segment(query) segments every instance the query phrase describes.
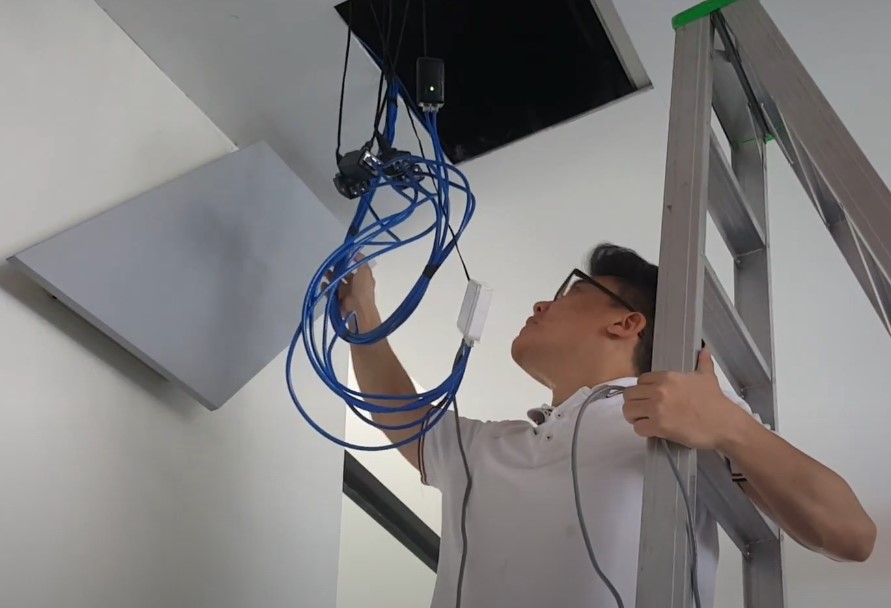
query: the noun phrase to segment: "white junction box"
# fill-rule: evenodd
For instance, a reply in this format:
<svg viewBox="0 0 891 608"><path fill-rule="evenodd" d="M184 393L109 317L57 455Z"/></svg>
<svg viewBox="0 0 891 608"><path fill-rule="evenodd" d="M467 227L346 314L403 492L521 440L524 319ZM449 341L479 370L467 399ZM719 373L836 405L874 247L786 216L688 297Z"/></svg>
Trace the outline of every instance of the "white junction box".
<svg viewBox="0 0 891 608"><path fill-rule="evenodd" d="M481 336L493 294L493 289L475 280L469 280L458 319L457 325L464 337L466 342L471 345L479 341Z"/></svg>

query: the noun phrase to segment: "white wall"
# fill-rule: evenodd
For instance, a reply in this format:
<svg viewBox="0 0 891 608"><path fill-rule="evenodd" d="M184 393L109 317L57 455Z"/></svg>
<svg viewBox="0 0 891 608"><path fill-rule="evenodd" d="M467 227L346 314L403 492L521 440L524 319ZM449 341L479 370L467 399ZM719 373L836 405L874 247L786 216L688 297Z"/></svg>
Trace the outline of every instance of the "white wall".
<svg viewBox="0 0 891 608"><path fill-rule="evenodd" d="M211 414L163 381L116 345L3 264L0 268L0 604L4 608L153 608L334 606L339 538L341 454L313 434L295 412L285 392L281 358L273 362L220 411ZM232 150L233 146L91 0L2 0L0 26L0 258ZM309 400L327 426L342 429L343 412L325 391L308 388ZM301 368L298 381L310 376Z"/></svg>
<svg viewBox="0 0 891 608"><path fill-rule="evenodd" d="M341 542L340 573L338 584L337 608L427 608L431 603L436 574L418 559L351 501L344 502Z"/></svg>
<svg viewBox="0 0 891 608"><path fill-rule="evenodd" d="M416 608L429 606L434 591L435 575L432 571L349 501L345 501L341 542L341 565L337 608L365 608L369 606L387 606L391 608ZM404 459L397 450L377 451L373 452L353 450L352 455L385 485L437 534L441 532L441 495L438 490L421 484L418 471ZM386 445L388 440L382 431L364 423L351 413L347 413L345 425L345 437L351 443L368 446ZM350 388L359 390L351 363L348 367L347 383ZM425 390L415 382L415 389L419 392Z"/></svg>

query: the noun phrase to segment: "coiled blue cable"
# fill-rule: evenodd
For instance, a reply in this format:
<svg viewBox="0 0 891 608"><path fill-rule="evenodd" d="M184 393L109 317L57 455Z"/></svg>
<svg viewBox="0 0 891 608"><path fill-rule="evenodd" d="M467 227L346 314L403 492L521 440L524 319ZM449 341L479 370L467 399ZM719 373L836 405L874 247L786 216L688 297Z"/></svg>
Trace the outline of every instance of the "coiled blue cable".
<svg viewBox="0 0 891 608"><path fill-rule="evenodd" d="M433 159L413 155L378 164L369 192L361 197L344 242L324 260L310 281L303 304L301 318L288 349L286 361L286 380L289 393L298 411L312 428L331 441L345 448L367 451L379 451L396 448L414 442L432 429L453 404L465 372L471 347L462 341L451 373L436 388L418 394L410 403L394 407L385 407L369 403L370 399L381 401L405 401L407 396L367 394L349 388L336 376L332 358L333 350L338 340L351 344L366 345L385 339L403 325L419 306L436 271L448 258L471 219L475 209L475 198L463 173L447 161L439 137L435 113L425 113L422 118L433 145ZM336 293L341 281L363 265L396 249L416 242L431 235L433 241L425 270L393 313L376 328L363 334L349 328L355 314L342 317ZM329 433L312 418L298 399L291 372L295 353L301 341L313 369L326 386L341 398L351 410L365 422L383 430L405 430L417 427L419 431L403 441L379 446L364 446L350 443ZM398 82L388 84L385 128L381 136L392 146L395 137L398 108L397 86L404 94L404 87ZM432 205L434 218L430 226L410 236L399 238L393 230L402 225L419 209ZM371 205L379 188L389 188L405 201L405 208L382 217ZM411 423L399 425L388 425L375 422L361 412L372 414L415 411L433 405L426 415ZM459 224L452 233L450 222L453 215L451 193L453 189L462 193L465 203ZM406 162L415 169L406 175L393 176L386 171L396 162ZM320 305L324 307L320 337L314 315ZM368 248L375 248L358 262L357 255Z"/></svg>

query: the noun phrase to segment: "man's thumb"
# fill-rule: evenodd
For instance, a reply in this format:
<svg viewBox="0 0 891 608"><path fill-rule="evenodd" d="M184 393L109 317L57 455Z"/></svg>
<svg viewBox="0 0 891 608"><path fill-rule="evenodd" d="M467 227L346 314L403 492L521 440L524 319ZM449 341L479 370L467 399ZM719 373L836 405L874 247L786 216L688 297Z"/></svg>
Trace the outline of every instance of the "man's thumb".
<svg viewBox="0 0 891 608"><path fill-rule="evenodd" d="M699 352L698 359L697 372L707 374L714 375L715 371L714 364L710 348L709 346L704 346L702 350Z"/></svg>

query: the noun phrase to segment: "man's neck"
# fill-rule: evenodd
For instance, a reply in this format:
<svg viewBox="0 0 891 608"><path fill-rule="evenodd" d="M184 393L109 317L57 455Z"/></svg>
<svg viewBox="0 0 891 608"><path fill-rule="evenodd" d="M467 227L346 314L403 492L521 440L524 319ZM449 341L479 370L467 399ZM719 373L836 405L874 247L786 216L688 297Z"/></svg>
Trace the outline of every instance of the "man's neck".
<svg viewBox="0 0 891 608"><path fill-rule="evenodd" d="M566 401L582 388L592 388L619 378L637 376L633 369L617 369L615 370L606 370L596 373L589 373L582 377L571 379L568 378L557 383L552 389L552 406L556 407Z"/></svg>

